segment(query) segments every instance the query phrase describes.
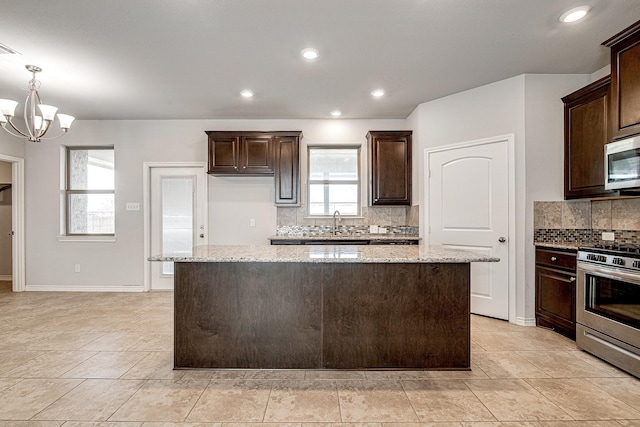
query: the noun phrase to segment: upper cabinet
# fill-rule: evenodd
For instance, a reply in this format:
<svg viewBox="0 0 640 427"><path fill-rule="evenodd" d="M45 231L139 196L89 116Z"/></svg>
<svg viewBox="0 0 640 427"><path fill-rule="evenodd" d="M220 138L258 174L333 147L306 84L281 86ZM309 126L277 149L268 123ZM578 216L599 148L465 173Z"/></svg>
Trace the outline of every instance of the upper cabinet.
<svg viewBox="0 0 640 427"><path fill-rule="evenodd" d="M368 146L370 193L369 202L371 206L392 205L411 205L412 155L412 131L371 131L367 134Z"/></svg>
<svg viewBox="0 0 640 427"><path fill-rule="evenodd" d="M604 146L608 141L608 110L610 90L610 77L608 76L562 98L564 103L565 147L564 159L565 181L565 199L618 195L616 191L606 191L604 187Z"/></svg>
<svg viewBox="0 0 640 427"><path fill-rule="evenodd" d="M274 135L257 132L229 132L207 131L209 152L208 161L208 173L222 175L232 174L261 175L270 175L274 174L273 161L273 151Z"/></svg>
<svg viewBox="0 0 640 427"><path fill-rule="evenodd" d="M611 86L610 119L611 140L619 139L634 135L640 134L640 21L603 43L603 45L611 48Z"/></svg>
<svg viewBox="0 0 640 427"><path fill-rule="evenodd" d="M214 175L259 176L274 176L275 190L275 205L280 206L300 206L299 149L299 145L302 135L302 131L283 131L271 132L249 131L206 131L208 138L208 173Z"/></svg>

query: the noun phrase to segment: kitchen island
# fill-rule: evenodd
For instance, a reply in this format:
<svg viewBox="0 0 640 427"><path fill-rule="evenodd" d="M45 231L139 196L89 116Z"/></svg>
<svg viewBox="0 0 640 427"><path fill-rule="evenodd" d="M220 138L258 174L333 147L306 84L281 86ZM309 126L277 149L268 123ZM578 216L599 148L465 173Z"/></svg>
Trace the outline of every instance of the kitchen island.
<svg viewBox="0 0 640 427"><path fill-rule="evenodd" d="M491 262L499 259L469 252L422 245L378 246L266 246L197 246L189 256L167 254L151 257L150 261L171 261L175 263L175 329L174 368L301 369L470 369L470 262Z"/></svg>

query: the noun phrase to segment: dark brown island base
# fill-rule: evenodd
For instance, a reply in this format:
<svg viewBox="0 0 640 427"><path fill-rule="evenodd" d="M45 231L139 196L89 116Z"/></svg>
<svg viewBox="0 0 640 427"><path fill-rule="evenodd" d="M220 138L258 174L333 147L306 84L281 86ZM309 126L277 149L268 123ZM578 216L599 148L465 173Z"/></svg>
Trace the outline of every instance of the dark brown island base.
<svg viewBox="0 0 640 427"><path fill-rule="evenodd" d="M195 248L191 257L165 255L153 257L151 261L175 261L175 368L300 369L449 369L468 370L470 365L470 262L499 261L495 258L439 247L409 246L388 247L352 246L206 246Z"/></svg>

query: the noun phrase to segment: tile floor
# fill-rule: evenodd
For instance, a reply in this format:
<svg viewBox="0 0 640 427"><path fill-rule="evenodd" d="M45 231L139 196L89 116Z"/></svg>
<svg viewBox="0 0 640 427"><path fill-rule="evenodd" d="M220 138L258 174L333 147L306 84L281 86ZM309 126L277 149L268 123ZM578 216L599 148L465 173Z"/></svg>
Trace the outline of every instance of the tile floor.
<svg viewBox="0 0 640 427"><path fill-rule="evenodd" d="M531 327L526 328L479 316L472 316L472 372L307 371L172 371L172 293L11 293L6 282L0 285L0 426L104 426L135 427L201 426L234 427L264 423L268 426L323 427L335 423L348 423L358 427L497 426L559 427L568 426L640 426L640 381L577 349L574 343L553 332Z"/></svg>

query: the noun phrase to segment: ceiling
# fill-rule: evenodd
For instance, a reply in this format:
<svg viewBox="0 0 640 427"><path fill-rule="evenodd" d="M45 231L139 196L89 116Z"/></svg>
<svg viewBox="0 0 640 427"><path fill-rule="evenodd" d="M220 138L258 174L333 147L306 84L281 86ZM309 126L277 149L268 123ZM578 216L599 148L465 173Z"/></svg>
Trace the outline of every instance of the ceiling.
<svg viewBox="0 0 640 427"><path fill-rule="evenodd" d="M524 73L593 73L609 63L608 50L601 43L640 19L640 0L108 0L0 0L0 42L23 55L0 55L0 97L23 101L30 74L23 68L26 63L44 68L40 75L42 100L79 119L330 119L330 110L341 109L343 118L356 119L406 118L418 104ZM591 5L591 13L579 23L561 24L557 18L566 10L579 5ZM321 57L311 63L302 59L299 52L306 47L318 48ZM382 87L387 93L380 99L373 99L369 92ZM252 99L241 98L239 91L248 88L256 93Z"/></svg>

